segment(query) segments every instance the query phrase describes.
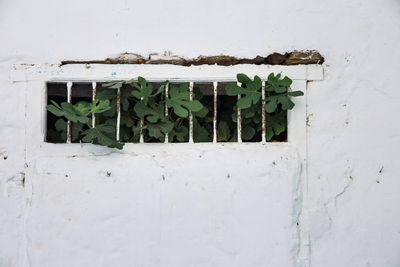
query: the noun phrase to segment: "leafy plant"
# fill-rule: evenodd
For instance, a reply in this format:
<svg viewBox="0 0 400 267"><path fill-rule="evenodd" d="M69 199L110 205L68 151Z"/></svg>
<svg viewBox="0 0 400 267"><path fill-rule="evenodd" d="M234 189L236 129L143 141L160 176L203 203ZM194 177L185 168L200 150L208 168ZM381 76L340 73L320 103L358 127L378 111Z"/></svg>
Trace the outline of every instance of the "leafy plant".
<svg viewBox="0 0 400 267"><path fill-rule="evenodd" d="M198 112L203 109L203 105L196 99L192 101L189 100L189 88L187 82L179 85L169 84L169 94L167 99L165 96L165 85L170 82L167 81L163 84L155 91L152 85L148 83L143 77L138 77L138 83L134 82L129 83L137 90L132 91L132 95L139 101L134 105L134 110L138 117L142 118L144 121L144 125L142 129L147 130L149 136L159 141L164 141L165 134L169 134L170 141L174 141L174 139L181 142L185 140L188 130L186 126L181 123L188 117L189 111ZM165 103L171 110L168 116L165 116ZM194 99L196 96L194 93L193 95Z"/></svg>
<svg viewBox="0 0 400 267"><path fill-rule="evenodd" d="M254 77L254 80L252 80L246 75L241 73L237 75L237 79L241 86L236 83L229 83L226 88L226 91L229 96L234 96L241 95L241 98L237 102L238 107L242 109L250 108L253 105L257 104L261 97L261 89L262 83L261 79L257 76Z"/></svg>
<svg viewBox="0 0 400 267"><path fill-rule="evenodd" d="M203 107L199 111L193 112L193 136L194 142L211 142L213 139L213 112L209 112L213 109L213 96L206 97L202 94L199 88L194 87L194 99L200 102Z"/></svg>
<svg viewBox="0 0 400 267"><path fill-rule="evenodd" d="M174 113L180 117L185 118L189 117L188 116L188 111L198 112L199 111L203 108L203 105L197 100L189 101L189 88L187 83L184 83L177 86L172 85L170 89L169 90L169 98L166 98L166 103L168 107L173 109Z"/></svg>
<svg viewBox="0 0 400 267"><path fill-rule="evenodd" d="M122 149L124 142L139 142L142 131L146 142L163 142L167 133L170 142L183 142L188 140L188 115L191 111L193 115L194 142L211 142L213 137L213 104L211 96L204 96L198 88L194 87L193 100L189 101L189 83L173 84L168 81L160 84L148 83L145 78L139 76L137 80L115 81L101 84L103 88L110 88L105 90L98 90L95 102L80 101L75 104L64 102L59 104L53 100L47 107L49 112L60 118L54 121L54 127L48 131L48 136L53 140L62 140L66 135L68 119L72 122L72 141L80 140L86 143L92 143ZM246 141L254 141L261 137L261 103L265 100L266 122L266 137L268 141L280 139L282 134L286 131L286 111L294 108L294 102L289 98L303 95L302 91L289 91L292 81L289 77L281 78L281 74L270 73L266 81L265 99L261 99L262 79L256 76L252 79L240 72L237 76L237 83L230 83L225 87L229 99L217 99L217 103L219 122L217 126L217 142L230 141L235 141L237 137L236 123L237 119L237 108L241 108L242 138ZM116 141L117 94L116 89L120 90L121 115L120 124L120 141ZM96 125L92 128L92 114L95 114ZM168 98L164 93L167 83L169 88ZM168 116L164 115L166 106L169 110ZM241 96L237 101L231 96Z"/></svg>
<svg viewBox="0 0 400 267"><path fill-rule="evenodd" d="M114 82L103 83L101 87L113 89L111 90L101 90L97 92L97 99L109 100L110 102L111 109L103 113L96 116L96 123L104 123L116 127L117 109L117 93L115 89L120 89L121 118L120 119L120 138L121 142L139 142L140 134L140 120L137 116L133 111L133 105L137 102L135 98L131 95L132 88L126 85L133 81L112 81Z"/></svg>
<svg viewBox="0 0 400 267"><path fill-rule="evenodd" d="M266 131L266 138L269 142L274 136L278 136L286 130L286 111L292 109L295 105L290 97L302 96L304 92L298 91L288 91L292 83L292 80L286 76L282 79L280 74L271 73L267 79L265 90L266 90L265 105L265 111L267 112ZM237 101L237 105L242 111L242 138L245 140L251 140L255 134L261 131L260 123L261 119L261 114L260 107L256 105L260 102L262 83L261 79L256 75L252 81L246 74L237 74L237 81L242 84L240 86L236 83L230 83L226 88L227 94L230 96L235 96L239 95L242 97ZM236 105L233 114L233 119L236 123Z"/></svg>
<svg viewBox="0 0 400 267"><path fill-rule="evenodd" d="M54 101L50 101L53 103L47 106L47 110L58 117L63 117L71 122L79 124L83 142L89 142L115 148L122 149L123 144L113 139L110 135L115 133L115 128L106 124L98 124L94 127L92 127L92 123L91 114L100 114L111 109L109 100L101 100L97 99L91 103L81 101L74 105L70 103L64 102L59 105ZM63 121L58 120L55 127L60 128ZM85 130L81 130L83 125L86 125L89 129Z"/></svg>

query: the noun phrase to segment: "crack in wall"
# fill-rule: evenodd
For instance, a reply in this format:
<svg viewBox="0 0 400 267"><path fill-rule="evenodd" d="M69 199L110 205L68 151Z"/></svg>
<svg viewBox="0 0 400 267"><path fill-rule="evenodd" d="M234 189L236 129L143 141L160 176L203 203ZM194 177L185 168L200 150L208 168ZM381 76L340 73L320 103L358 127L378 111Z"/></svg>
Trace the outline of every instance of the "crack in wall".
<svg viewBox="0 0 400 267"><path fill-rule="evenodd" d="M28 245L31 242L28 234L27 227L27 223L32 204L31 203L33 194L32 173L32 168L31 164L27 161L28 157L27 144L28 136L27 125L29 125L27 122L28 118L27 113L28 105L27 107L28 81L27 75L26 71L24 75L25 77L25 101L24 110L25 108L24 116L25 122L24 135L25 139L24 146L24 176L23 180L25 199L25 207L23 219L23 241L22 248L24 252L24 256L22 260L23 262L23 266L32 266L31 259L29 252Z"/></svg>
<svg viewBox="0 0 400 267"><path fill-rule="evenodd" d="M346 193L348 189L351 185L353 180L351 179L353 178L349 178L349 180L346 184L341 191L334 196L334 206L336 210L337 208L337 202L340 197Z"/></svg>
<svg viewBox="0 0 400 267"><path fill-rule="evenodd" d="M296 225L297 237L297 243L295 246L295 258L294 263L298 266L308 266L308 255L304 256L303 247L309 244L308 239L304 241L303 235L304 237L304 226L302 225L303 207L303 200L304 200L302 187L303 187L305 181L303 175L301 175L303 167L300 159L299 161L298 178L296 182L295 194L294 199L294 215L295 221L292 223Z"/></svg>

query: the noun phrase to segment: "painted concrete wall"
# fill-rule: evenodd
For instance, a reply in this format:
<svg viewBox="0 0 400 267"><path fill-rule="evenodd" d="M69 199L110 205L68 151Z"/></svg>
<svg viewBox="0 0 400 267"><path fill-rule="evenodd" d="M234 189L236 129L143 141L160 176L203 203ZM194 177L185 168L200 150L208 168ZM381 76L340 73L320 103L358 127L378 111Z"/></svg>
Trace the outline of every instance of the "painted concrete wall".
<svg viewBox="0 0 400 267"><path fill-rule="evenodd" d="M298 197L300 165L297 156L297 151L290 146L277 146L269 148L259 145L249 145L223 147L210 144L199 146L171 144L158 149L154 144L151 153L140 152L134 149L134 153L112 153L106 148L93 155L70 157L42 157L37 159L32 177L32 194L26 228L28 261L30 266L237 266L293 266L297 261L298 234L296 224L301 203Z"/></svg>
<svg viewBox="0 0 400 267"><path fill-rule="evenodd" d="M400 194L399 165L400 133L398 105L400 98L397 82L400 58L400 3L395 0L371 1L316 1L122 1L18 1L2 0L0 4L0 79L2 104L0 108L0 266L110 266L113 262L123 266L133 262L139 266L292 266L302 263L311 266L398 266L400 262ZM161 183L157 164L140 156L136 162L123 156L108 157L112 175L106 178L104 173L80 169L72 172L70 181L61 176L77 164L71 158L63 167L57 158L38 164L31 175L25 177L32 186L32 192L22 185L25 172L25 136L29 134L29 127L25 127L25 88L22 83L11 83L9 75L14 64L29 63L57 63L66 59L101 59L127 52L145 54L170 50L179 55L190 57L221 54L250 57L295 49L315 49L325 56L324 81L308 83L307 168L308 182L304 193L301 226L309 232L309 248L306 262L297 261L296 237L291 235L295 223L291 212L296 209L295 184L299 166L292 147L265 153L256 148L248 150L213 150L198 164L195 155L170 157L165 160L177 166L166 171L173 172L180 169L173 159L182 159L195 168L212 167L212 161L229 152L230 164L217 169L220 180L208 176L205 168L187 179L188 185L185 190L187 173L173 174L174 179ZM238 155L244 153L253 160L262 152L266 166L259 161L249 163L252 171L248 173L237 167ZM143 170L151 170L140 185L128 169L118 168L129 163ZM89 166L105 165L105 157L90 157L84 162ZM290 160L273 169L269 163L286 154ZM224 174L230 170L237 170L237 180L228 180ZM189 220L188 228L177 231L183 224L181 220ZM235 191L238 197L235 201L227 200ZM155 202L165 195L169 201ZM194 206L203 200L208 204ZM243 204L256 206L249 210ZM137 212L145 217L132 216ZM166 225L160 218L168 218ZM253 188L255 179L259 187ZM235 224L226 226L228 220ZM192 182L198 176L201 181ZM278 245L271 240L279 240Z"/></svg>

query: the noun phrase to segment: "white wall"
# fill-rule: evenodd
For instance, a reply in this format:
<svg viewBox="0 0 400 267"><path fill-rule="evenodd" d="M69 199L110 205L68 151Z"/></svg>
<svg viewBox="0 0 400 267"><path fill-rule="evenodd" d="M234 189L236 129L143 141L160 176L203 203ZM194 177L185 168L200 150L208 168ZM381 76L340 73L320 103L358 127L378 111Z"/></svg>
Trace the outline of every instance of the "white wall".
<svg viewBox="0 0 400 267"><path fill-rule="evenodd" d="M238 146L232 145L225 147L213 145L171 145L166 146L152 145L151 153L132 148L133 153L112 153L106 148L95 151L96 156L80 154L75 157L39 157L34 164L31 203L27 220L27 252L30 266L227 266L293 266L297 260L298 234L296 224L301 203L298 198L300 166L296 149L290 146L267 147L256 144Z"/></svg>
<svg viewBox="0 0 400 267"><path fill-rule="evenodd" d="M93 265L109 266L110 255L119 263L128 262L130 249L123 251L117 250L124 233L129 233L130 209L115 219L112 215L113 206L121 202L108 202L98 205L97 215L74 226L87 230L88 236L110 229L116 236L100 239L112 243L96 251L84 250L89 244L73 235L75 229L68 222L51 224L64 217L70 211L73 225L73 210L85 208L85 203L57 203L66 195L51 192L75 193L79 190L96 192L93 198L100 198L104 189L113 183L103 178L97 179L81 170L71 177L71 185L65 180L59 180L62 173L45 175L44 170L48 167L54 172L56 167L41 165L35 169L38 175L25 177L35 187L29 204L25 197L31 193L22 184L25 168L24 136L29 134L25 128L25 88L23 84L13 84L8 77L13 64L30 63L57 63L66 59L101 59L127 52L145 54L170 50L176 54L189 57L222 54L247 57L297 49L316 49L326 58L324 81L308 83L308 185L305 191L301 226L309 232L310 247L308 255L310 266L398 266L400 262L400 181L398 177L400 138L399 114L397 110L400 92L396 83L400 64L400 4L397 0L277 1L97 1L21 1L1 0L0 5L0 34L1 38L0 63L0 95L4 102L0 107L0 223L0 266L56 266L63 257L75 256L72 266L87 266L92 264L84 260L100 260ZM224 263L253 266L277 266L274 257L267 259L252 257L249 251L242 253L255 262L234 261L229 251L222 255L203 259L197 254L192 266L220 266ZM108 198L118 197L118 192L135 186L134 180L130 181L127 174L121 174L121 179L117 179L115 190ZM164 193L171 194L182 186L178 176L177 181L172 181ZM269 197L260 193L260 205L264 202L266 214L272 210ZM155 260L171 263L167 248L160 246L164 249ZM277 188L285 197L290 191L290 184L281 183ZM190 217L195 228L207 229L207 224L201 224L199 217ZM220 236L225 249L230 240L225 234L237 228L230 228ZM285 259L296 255L296 249L290 252L288 243L283 253ZM271 173L262 176L266 185L273 182ZM244 174L240 176L241 184L251 186ZM179 219L190 218L184 215L170 218L173 225ZM147 240L153 245L162 239L149 236ZM227 218L242 211L235 204L231 213ZM255 167L252 177L259 177L259 167ZM128 191L124 191L122 202L128 202ZM289 260L279 266L292 266L294 261ZM278 154L265 154L268 162ZM159 224L146 226L148 230L159 228ZM279 227L270 221L270 232ZM176 237L167 236L168 244L172 244ZM284 177L295 177L288 169ZM282 221L288 222L288 213L284 213ZM97 203L92 199L88 200L92 208ZM72 247L76 244L80 249L81 255ZM189 192L196 192L197 185L193 185ZM271 244L264 243L266 251L270 250ZM115 225L127 227L119 232ZM180 249L187 244L183 244L169 249ZM226 209L227 202L216 208ZM180 214L186 213L186 207L181 207ZM295 202L283 204L287 209ZM214 192L211 196L227 196ZM146 258L146 254L139 254L141 260ZM242 188L241 197L247 198ZM124 240L134 240L133 235ZM264 170L272 170L268 164ZM60 215L60 207L66 211ZM216 188L225 188L217 183ZM152 208L161 208L158 203ZM294 241L288 237L286 243ZM35 232L41 227L41 234ZM259 239L268 242L272 239ZM261 232L266 229L259 226ZM190 245L199 245L193 241Z"/></svg>

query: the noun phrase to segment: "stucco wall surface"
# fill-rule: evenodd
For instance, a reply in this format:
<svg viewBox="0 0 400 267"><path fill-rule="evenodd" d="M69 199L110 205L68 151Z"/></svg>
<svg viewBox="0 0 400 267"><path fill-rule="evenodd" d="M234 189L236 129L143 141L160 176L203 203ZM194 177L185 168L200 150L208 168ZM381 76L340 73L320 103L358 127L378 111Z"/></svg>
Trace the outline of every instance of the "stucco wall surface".
<svg viewBox="0 0 400 267"><path fill-rule="evenodd" d="M0 266L107 266L134 263L139 266L266 266L400 266L400 192L399 167L400 133L398 105L400 99L398 76L400 65L400 3L396 0L277 1L210 1L127 1L123 0L105 1L22 1L1 0L0 5L0 95L2 102L0 111ZM25 121L25 84L13 82L9 75L15 64L58 63L62 60L81 60L102 59L126 52L145 54L170 50L175 54L187 57L224 54L246 58L295 49L316 49L325 57L324 80L308 83L307 171L301 207L300 226L308 237L292 235L298 224L293 218L298 204L296 181L300 169L294 147L265 151L261 148L241 149L235 151L213 148L208 152L197 162L198 151L182 156L167 155L165 171L151 157L126 155L91 156L87 157L37 159L33 166L25 166L25 141L29 133L29 122ZM307 240L307 254L298 255L298 239ZM130 164L149 175L136 176ZM220 156L225 157L220 167L213 165ZM242 158L250 161L247 170L238 167L247 163ZM235 171L230 179L225 178L229 169ZM270 163L279 160L278 167L274 169ZM189 166L199 171L189 174ZM108 168L112 176L105 176Z"/></svg>
<svg viewBox="0 0 400 267"><path fill-rule="evenodd" d="M148 152L120 153L104 149L92 155L77 155L73 157L42 157L35 160L32 177L31 205L27 221L27 249L30 266L234 266L292 266L296 261L296 255L299 239L296 225L301 203L298 197L300 168L296 150L289 146L268 147L250 144L241 146L189 145L195 147L168 145L161 150L148 145Z"/></svg>

